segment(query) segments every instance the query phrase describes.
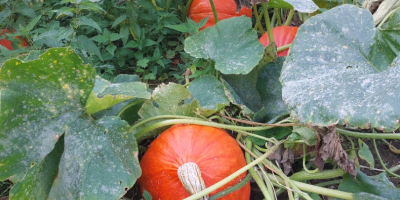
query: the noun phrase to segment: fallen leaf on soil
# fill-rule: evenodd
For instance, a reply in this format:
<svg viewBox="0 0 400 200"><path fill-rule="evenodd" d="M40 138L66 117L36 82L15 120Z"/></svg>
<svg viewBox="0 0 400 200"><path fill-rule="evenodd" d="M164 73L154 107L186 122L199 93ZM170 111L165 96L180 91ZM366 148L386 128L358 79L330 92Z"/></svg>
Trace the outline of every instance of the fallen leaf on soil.
<svg viewBox="0 0 400 200"><path fill-rule="evenodd" d="M347 154L343 148L338 137L336 133L336 125L337 124L325 127L319 127L311 125L309 127L317 131L317 137L316 150L315 148L316 155L313 163L317 166L320 171L322 171L325 163L328 158L330 158L344 170L354 177L356 177L357 171L356 173L355 164L349 160Z"/></svg>
<svg viewBox="0 0 400 200"><path fill-rule="evenodd" d="M284 172L286 175L289 174L292 169L292 165L294 162L294 155L291 149L292 148L286 148L283 154L282 160L281 163L283 164Z"/></svg>

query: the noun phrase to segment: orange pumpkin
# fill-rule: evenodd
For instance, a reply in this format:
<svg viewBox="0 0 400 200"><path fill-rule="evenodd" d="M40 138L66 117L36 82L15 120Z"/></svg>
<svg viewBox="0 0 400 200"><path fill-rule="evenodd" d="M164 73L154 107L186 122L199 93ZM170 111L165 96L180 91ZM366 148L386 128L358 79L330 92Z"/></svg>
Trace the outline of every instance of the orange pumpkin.
<svg viewBox="0 0 400 200"><path fill-rule="evenodd" d="M201 19L203 19L208 16L210 17L204 26L200 28L200 30L214 25L215 21L212 9L209 0L193 0L190 6L188 13L190 19L199 23ZM234 17L245 15L248 17L252 17L252 10L245 7L241 9L237 14L236 11L236 5L234 0L213 0L214 4L217 14L219 21L229 18Z"/></svg>
<svg viewBox="0 0 400 200"><path fill-rule="evenodd" d="M241 149L237 143L227 132L222 129L198 125L187 125L179 124L171 127L159 135L152 143L140 162L142 171L142 175L138 180L141 189L147 191L151 194L153 199L160 200L172 200L183 199L191 195L185 188L179 178L178 173L184 177L191 177L183 173L194 164L198 166L197 170L200 173L205 186L208 187L220 181L246 165L246 163ZM250 185L248 182L245 186L219 199L222 200L248 200L250 197ZM244 178L245 174L241 175L209 195L212 195L237 183Z"/></svg>
<svg viewBox="0 0 400 200"><path fill-rule="evenodd" d="M274 38L275 43L277 47L279 47L292 43L297 33L298 27L286 26L277 26L272 29L272 31ZM265 33L261 36L259 40L264 46L265 48L269 43L269 39L267 31L266 33ZM284 50L277 53L278 56L287 56L289 49Z"/></svg>
<svg viewBox="0 0 400 200"><path fill-rule="evenodd" d="M0 39L0 45L1 45L5 47L10 50L13 50L12 43L11 41L7 40L7 36L6 35L4 39ZM20 37L21 36L15 36L15 38L20 39L21 42L23 47L27 47L28 45L27 41L26 40L22 38L21 40ZM2 29L0 35L1 36L6 33L10 33L11 32L5 29ZM21 46L19 45L17 44L17 46Z"/></svg>

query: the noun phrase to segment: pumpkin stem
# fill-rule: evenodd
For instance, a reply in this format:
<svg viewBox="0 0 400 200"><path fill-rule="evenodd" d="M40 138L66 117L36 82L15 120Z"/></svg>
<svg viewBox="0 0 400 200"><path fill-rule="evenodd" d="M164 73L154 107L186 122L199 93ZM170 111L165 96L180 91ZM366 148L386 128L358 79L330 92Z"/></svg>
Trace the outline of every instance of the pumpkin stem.
<svg viewBox="0 0 400 200"><path fill-rule="evenodd" d="M192 162L190 162L184 164L178 168L178 176L182 184L187 191L192 195L197 193L205 189L206 189L206 187L202 178L200 169L199 168L197 164ZM207 195L200 199L201 200L208 200L208 195Z"/></svg>

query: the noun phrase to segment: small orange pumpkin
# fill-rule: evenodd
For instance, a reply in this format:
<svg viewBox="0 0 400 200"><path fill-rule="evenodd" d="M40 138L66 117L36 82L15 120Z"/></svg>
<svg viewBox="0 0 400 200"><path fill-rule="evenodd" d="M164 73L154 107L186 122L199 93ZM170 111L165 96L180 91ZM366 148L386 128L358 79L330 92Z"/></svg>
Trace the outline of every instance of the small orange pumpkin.
<svg viewBox="0 0 400 200"><path fill-rule="evenodd" d="M272 31L274 38L275 43L277 47L279 47L292 43L297 33L298 27L286 26L277 26L272 29ZM266 33L265 33L261 36L259 40L263 45L265 48L269 43L269 39L267 31ZM284 50L277 53L278 56L287 56L289 49Z"/></svg>
<svg viewBox="0 0 400 200"><path fill-rule="evenodd" d="M191 20L195 21L198 23L203 19L208 16L210 17L204 26L200 28L200 30L214 25L215 21L212 9L209 0L193 0L191 4L189 9L188 14ZM237 14L236 11L236 5L234 0L213 0L214 4L217 14L219 21L229 18L234 17L245 15L248 17L252 17L252 10L245 7L241 9Z"/></svg>
<svg viewBox="0 0 400 200"><path fill-rule="evenodd" d="M153 199L172 200L183 199L191 195L183 185L179 177L193 177L184 173L197 165L197 172L200 173L205 187L208 187L220 181L246 165L243 153L235 140L225 131L221 129L212 127L197 125L188 125L178 124L171 127L159 135L152 143L140 162L142 171L142 175L138 180L141 189L147 191L151 194ZM219 199L222 200L248 200L250 197L250 185L248 182L245 186ZM237 183L244 178L245 174L241 175L209 195L212 195Z"/></svg>

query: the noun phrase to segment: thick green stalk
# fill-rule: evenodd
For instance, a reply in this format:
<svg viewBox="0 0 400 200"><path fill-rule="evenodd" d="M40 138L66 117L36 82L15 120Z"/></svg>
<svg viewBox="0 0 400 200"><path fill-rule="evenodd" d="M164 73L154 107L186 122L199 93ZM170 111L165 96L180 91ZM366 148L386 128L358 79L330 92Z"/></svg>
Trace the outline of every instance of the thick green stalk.
<svg viewBox="0 0 400 200"><path fill-rule="evenodd" d="M347 172L345 172L341 169L334 169L330 170L325 170L314 173L309 173L305 171L301 171L294 174L290 177L290 179L298 181L310 180L327 179L332 178L336 178L344 175Z"/></svg>
<svg viewBox="0 0 400 200"><path fill-rule="evenodd" d="M135 138L136 138L138 143L139 143L145 138L142 138L145 134L153 130L166 126L177 124L195 124L214 127L231 130L236 131L241 131L239 130L248 131L266 130L272 128L276 126L268 126L248 127L238 126L221 124L209 121L200 120L195 118L196 119L170 119L157 122L146 127L141 130L137 133L135 134ZM132 126L130 130L134 129ZM136 124L135 128L137 128Z"/></svg>
<svg viewBox="0 0 400 200"><path fill-rule="evenodd" d="M246 185L250 180L251 179L251 175L249 174L247 174L244 179L243 179L238 183L233 186L230 187L226 189L211 196L210 196L209 200L215 200L222 197L239 189Z"/></svg>
<svg viewBox="0 0 400 200"><path fill-rule="evenodd" d="M337 133L338 133L349 136L353 137L362 138L379 139L400 139L400 134L398 133L365 133L355 132L338 128L336 128Z"/></svg>
<svg viewBox="0 0 400 200"><path fill-rule="evenodd" d="M218 21L218 17L217 13L213 0L209 0L213 13L215 21L216 24Z"/></svg>
<svg viewBox="0 0 400 200"><path fill-rule="evenodd" d="M273 198L271 194L269 193L268 189L261 178L259 177L257 173L254 169L255 168L251 168L250 167L249 172L258 186L264 196L266 200L273 200ZM251 149L252 147L252 143L248 137L245 140L247 149ZM247 163L251 163L251 157L249 153L247 152L245 152L245 158Z"/></svg>
<svg viewBox="0 0 400 200"><path fill-rule="evenodd" d="M289 26L293 17L294 13L294 9L290 9L289 13L284 25L287 26Z"/></svg>
<svg viewBox="0 0 400 200"><path fill-rule="evenodd" d="M248 170L253 167L260 162L265 159L277 149L281 143L279 144L274 146L269 149L271 150L267 152L252 162L243 167L234 173L215 184L183 200L195 200L200 198L208 194L222 186L226 184L241 174L245 173Z"/></svg>
<svg viewBox="0 0 400 200"><path fill-rule="evenodd" d="M272 32L272 27L271 25L269 16L268 11L267 5L263 2L261 4L263 9L264 19L265 19L265 23L267 30L269 38L270 43L274 42L274 40Z"/></svg>

